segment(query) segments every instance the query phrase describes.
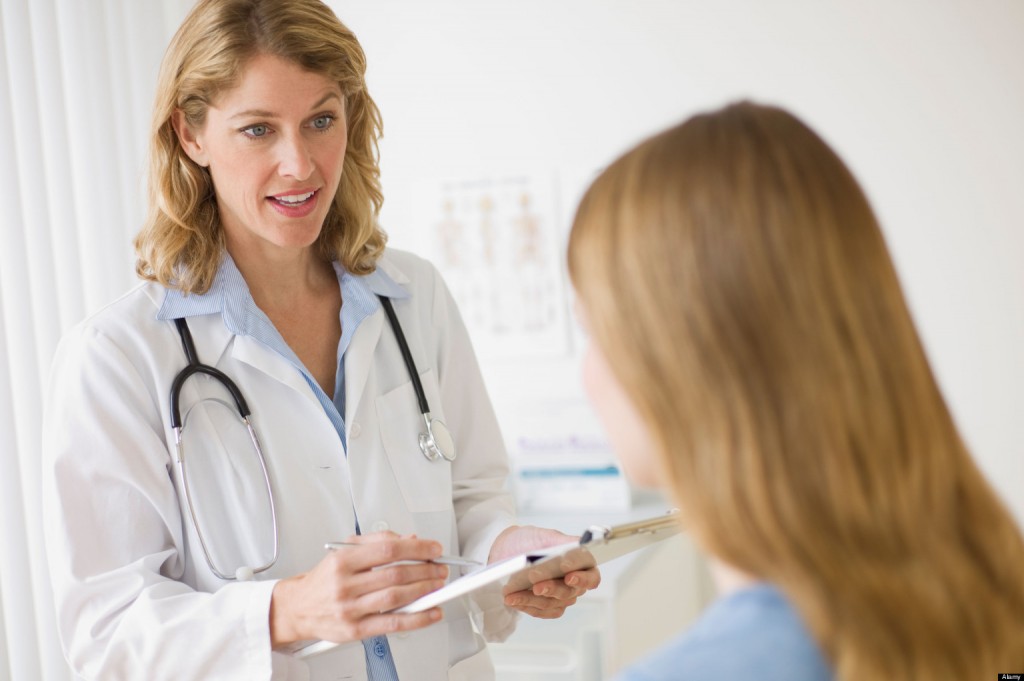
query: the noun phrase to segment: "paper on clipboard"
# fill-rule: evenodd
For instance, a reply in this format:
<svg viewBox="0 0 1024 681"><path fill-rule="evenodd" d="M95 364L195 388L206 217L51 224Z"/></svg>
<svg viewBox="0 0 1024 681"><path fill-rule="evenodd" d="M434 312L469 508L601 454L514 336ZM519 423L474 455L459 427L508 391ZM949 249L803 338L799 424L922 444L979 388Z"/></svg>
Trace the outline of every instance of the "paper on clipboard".
<svg viewBox="0 0 1024 681"><path fill-rule="evenodd" d="M569 572L591 568L658 542L678 533L681 529L677 511L671 511L663 515L648 519L610 527L593 526L583 533L578 541L544 548L487 565L449 583L443 587L393 611L397 613L416 613L438 606L486 587L499 587L503 595L530 588L534 582L561 577ZM321 640L295 652L296 657L305 657L333 648L336 644Z"/></svg>

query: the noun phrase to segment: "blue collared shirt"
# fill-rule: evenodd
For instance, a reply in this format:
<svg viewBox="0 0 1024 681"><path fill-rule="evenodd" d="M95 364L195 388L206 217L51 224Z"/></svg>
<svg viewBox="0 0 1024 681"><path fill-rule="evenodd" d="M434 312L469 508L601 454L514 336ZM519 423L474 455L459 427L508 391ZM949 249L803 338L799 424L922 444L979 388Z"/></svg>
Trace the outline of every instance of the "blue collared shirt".
<svg viewBox="0 0 1024 681"><path fill-rule="evenodd" d="M338 346L336 379L333 399L328 396L253 299L248 286L230 255L225 254L210 290L203 294L184 295L176 289L168 289L156 318L163 320L220 313L226 326L235 335L248 336L268 347L289 361L308 383L334 427L347 453L344 418L345 408L344 355L360 323L380 308L379 295L400 299L409 297L409 293L379 268L367 276L353 276L337 262L333 263L341 291L342 303L340 318L342 333ZM370 681L399 681L386 636L380 636L363 642Z"/></svg>

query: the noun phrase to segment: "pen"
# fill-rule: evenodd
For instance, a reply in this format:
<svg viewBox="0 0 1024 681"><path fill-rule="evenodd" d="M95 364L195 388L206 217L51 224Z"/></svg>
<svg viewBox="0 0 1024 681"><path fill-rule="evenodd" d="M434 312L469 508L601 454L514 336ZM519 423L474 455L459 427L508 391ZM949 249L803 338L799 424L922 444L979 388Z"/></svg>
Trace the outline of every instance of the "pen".
<svg viewBox="0 0 1024 681"><path fill-rule="evenodd" d="M440 556L427 561L410 561L413 562L429 562L446 565L465 567L476 567L482 565L480 562L456 556ZM326 550L333 550L348 546L365 545L352 542L329 542L324 545Z"/></svg>

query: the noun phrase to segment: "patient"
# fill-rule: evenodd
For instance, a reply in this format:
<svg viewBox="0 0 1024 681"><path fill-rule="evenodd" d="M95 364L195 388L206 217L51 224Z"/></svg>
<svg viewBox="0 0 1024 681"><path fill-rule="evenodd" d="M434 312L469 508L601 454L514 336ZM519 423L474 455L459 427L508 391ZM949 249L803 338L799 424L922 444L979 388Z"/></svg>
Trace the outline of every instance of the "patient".
<svg viewBox="0 0 1024 681"><path fill-rule="evenodd" d="M569 267L591 343L584 364L584 383L628 475L635 484L660 487L681 509L686 530L710 557L720 595L691 630L621 674L622 681L754 678L765 681L994 678L1000 672L1024 670L1024 538L974 463L950 416L914 327L876 219L855 179L840 159L816 134L788 112L747 102L695 117L647 141L612 164L591 186L578 210L569 245Z"/></svg>

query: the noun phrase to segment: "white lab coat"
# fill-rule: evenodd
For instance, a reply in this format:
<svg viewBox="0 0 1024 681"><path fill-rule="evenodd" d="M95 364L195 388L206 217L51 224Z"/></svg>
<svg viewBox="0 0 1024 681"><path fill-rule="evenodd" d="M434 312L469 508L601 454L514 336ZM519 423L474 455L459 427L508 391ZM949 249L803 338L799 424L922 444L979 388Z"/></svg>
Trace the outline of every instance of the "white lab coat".
<svg viewBox="0 0 1024 681"><path fill-rule="evenodd" d="M201 362L217 367L235 381L253 413L272 479L280 530L280 556L275 566L252 582L224 583L210 573L185 509L168 415L170 383L186 362L174 323L154 318L165 294L161 286L144 283L70 331L61 342L53 366L44 433L44 511L48 550L63 648L79 676L92 679L365 679L364 648L357 641L304 661L270 650L268 616L273 580L306 571L324 556L324 542L341 540L354 533L354 510L364 532L385 529L440 540L446 551L485 561L494 536L514 521L514 505L505 485L508 469L503 443L464 325L437 270L414 255L389 249L378 265L412 295L394 302L434 416L445 420L459 448L455 462L427 461L417 447L422 421L408 372L382 309L362 321L345 355L347 458L335 430L307 383L289 362L250 337L232 335L219 314L190 317L189 323ZM463 604L450 606L441 624L388 638L401 680L486 679L494 674L486 648ZM185 430L186 460L227 462L247 445L221 435L231 414L206 400L189 415ZM268 554L269 525L236 512L248 502L228 473L214 487L238 516L230 522L210 519L213 535ZM201 397L227 394L203 375L186 381L181 399L182 414ZM477 626L491 639L507 636L514 624L514 613L506 611ZM189 474L192 488L210 484Z"/></svg>

